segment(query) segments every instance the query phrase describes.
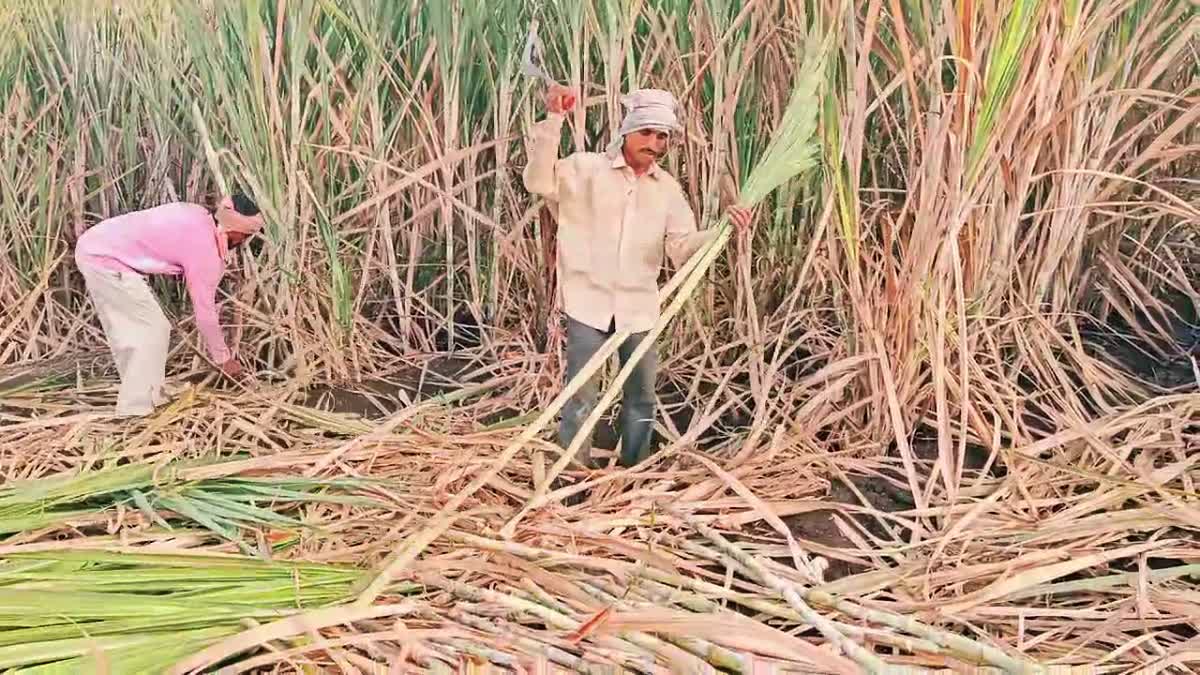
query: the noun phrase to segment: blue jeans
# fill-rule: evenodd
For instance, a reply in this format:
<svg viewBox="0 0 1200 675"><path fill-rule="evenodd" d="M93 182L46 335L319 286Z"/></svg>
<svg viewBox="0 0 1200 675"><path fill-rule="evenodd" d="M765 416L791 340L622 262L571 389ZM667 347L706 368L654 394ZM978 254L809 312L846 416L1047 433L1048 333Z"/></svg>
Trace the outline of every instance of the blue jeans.
<svg viewBox="0 0 1200 675"><path fill-rule="evenodd" d="M621 445L620 464L631 467L646 458L655 418L655 381L658 362L656 352L652 347L644 355L623 385L621 409L618 422ZM616 329L611 323L608 331L600 331L567 317L566 371L564 385L574 377ZM594 409L598 398L597 377L592 377L563 406L559 430L559 444L565 449L571 444L583 423ZM627 363L633 352L646 337L647 333L637 333L630 336L617 350L622 368ZM576 460L588 467L595 467L591 455L592 439L591 433L578 452Z"/></svg>

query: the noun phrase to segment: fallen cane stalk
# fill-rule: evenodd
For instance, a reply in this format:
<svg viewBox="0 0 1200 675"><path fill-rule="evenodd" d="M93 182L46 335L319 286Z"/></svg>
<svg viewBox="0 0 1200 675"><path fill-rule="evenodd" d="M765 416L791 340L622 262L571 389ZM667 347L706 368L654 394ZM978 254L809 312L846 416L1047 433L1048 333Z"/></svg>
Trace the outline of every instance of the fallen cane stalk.
<svg viewBox="0 0 1200 675"><path fill-rule="evenodd" d="M800 589L801 596L812 603L833 609L853 618L890 627L924 638L962 661L975 664L988 663L1002 668L1008 672L1027 673L1039 673L1041 666L1034 664L1027 664L1013 659L1003 652L960 635L939 630L898 614L877 610L864 608L825 592L812 589ZM699 544L679 537L676 542L685 550L705 559L728 564L728 557L717 551L711 551ZM696 581L701 585L708 582ZM651 576L649 569L646 576Z"/></svg>
<svg viewBox="0 0 1200 675"><path fill-rule="evenodd" d="M521 660L514 656L470 642L462 638L452 637L445 638L431 638L431 642L444 645L450 648L474 657L485 660L495 665L508 669L515 669Z"/></svg>
<svg viewBox="0 0 1200 675"><path fill-rule="evenodd" d="M496 636L501 639L512 643L527 652L581 673L597 673L608 672L612 667L588 662L565 651L530 638L518 634L513 630L504 628L492 622L459 609L454 609L447 615L453 620L481 632Z"/></svg>
<svg viewBox="0 0 1200 675"><path fill-rule="evenodd" d="M532 615L561 630L568 631L578 630L582 623L540 604L488 589L481 589L437 575L421 575L421 581L430 586L436 587L473 602L485 602L497 604ZM653 659L655 655L670 661L677 661L679 656L686 656L689 660L694 657L651 637L635 633L611 638L600 636L594 638L596 643L637 657L630 656L623 665L645 671L653 670L646 662L639 663L637 659Z"/></svg>
<svg viewBox="0 0 1200 675"><path fill-rule="evenodd" d="M354 602L357 607L371 604L395 576L403 572L416 558L420 553L452 526L458 517L457 511L468 498L499 474L525 445L529 441L533 439L565 403L602 364L601 357L606 358L616 351L619 343L615 334L601 346L591 363L573 378L533 424L526 428L492 463L485 471L479 474L462 490L456 493L434 518L431 524L408 540L395 552L386 559L379 572L365 587Z"/></svg>
<svg viewBox="0 0 1200 675"><path fill-rule="evenodd" d="M431 644L421 645L421 651L416 654L409 655L408 659L412 661L432 675L457 675L456 671L450 668L447 662L452 662L456 660L447 655L445 650L441 645Z"/></svg>
<svg viewBox="0 0 1200 675"><path fill-rule="evenodd" d="M662 639L666 640L704 660L716 668L737 673L746 673L751 672L745 657L730 650L703 639L679 636L664 633ZM628 604L621 600L619 593L611 592L594 583L579 582L575 585L593 596L616 607L628 607Z"/></svg>
<svg viewBox="0 0 1200 675"><path fill-rule="evenodd" d="M763 623L762 629L778 633L777 639L791 638L792 644L776 643L777 651L765 654L770 658L795 661L830 668L820 672L855 672L855 664L841 656L823 654L819 648L796 636L784 633L777 627ZM628 587L622 588L599 577L578 583L589 593L602 593L601 597L611 604L619 603L618 598L632 602L641 601L653 607L669 606L674 603L669 598L652 601L644 592L649 584L655 584L640 574L634 573L635 578L627 580ZM743 662L743 656L727 648L699 638L678 638L684 642L676 642L682 647L695 651L709 662L725 670L738 670L737 664ZM700 603L707 603L707 608L696 613L707 616L720 625L730 624L733 636L740 633L740 629L734 628L740 618L728 609L686 593ZM799 643L808 647L800 653L792 651ZM733 620L732 624L721 616L726 616ZM755 672L756 666L750 665L750 672ZM792 619L803 625L804 621ZM765 640L765 633L758 637ZM789 619L796 614L791 611ZM636 614L638 609L630 608Z"/></svg>
<svg viewBox="0 0 1200 675"><path fill-rule="evenodd" d="M1018 660L999 650L961 636L931 628L911 618L877 610L863 608L820 591L805 588L798 592L795 586L768 572L761 563L708 526L694 518L677 512L672 513L715 544L724 553L765 584L781 593L799 612L803 603L801 596L815 604L830 608L857 619L881 624L916 635L983 663L999 667L1009 673L1038 674L1046 672L1040 664ZM801 615L808 621L809 613L801 611ZM817 615L823 623L827 620Z"/></svg>
<svg viewBox="0 0 1200 675"><path fill-rule="evenodd" d="M703 595L726 599L762 613L800 623L804 622L803 617L786 605L780 605L766 598L760 598L737 592L698 578L683 576L655 568L622 561L600 559L559 551L550 551L512 542L493 540L471 534L455 531L448 536L452 540L481 549L507 553L538 562L569 565L616 575L621 572L645 577L642 583L655 583L674 594L690 588L699 602L712 602ZM938 637L935 639L915 639L904 636L893 636L887 642L914 652L950 653L972 662L988 662L977 657L980 651L988 648L971 640L918 624L922 629L906 632ZM874 610L866 610L824 593L808 591L805 597L815 594L833 599L832 603L816 603L834 608L846 615L863 620L872 612L872 622L901 630L900 625L910 619ZM723 560L720 555L697 545L693 548L705 558L718 561ZM848 626L843 629L846 634L867 635L866 630ZM878 631L869 631L873 637L878 637Z"/></svg>
<svg viewBox="0 0 1200 675"><path fill-rule="evenodd" d="M556 610L564 614L570 614L575 611L564 603L555 598L535 583L528 577L523 577L522 582L523 590L531 600Z"/></svg>
<svg viewBox="0 0 1200 675"><path fill-rule="evenodd" d="M808 623L813 626L830 642L870 673L886 673L887 665L882 660L853 641L848 639L833 626L831 622L807 605L798 595L794 586L766 570L761 564L750 555L742 551L711 528L688 515L672 511L672 514L686 522L704 536L711 540L760 581L784 597L788 602L804 619Z"/></svg>
<svg viewBox="0 0 1200 675"><path fill-rule="evenodd" d="M967 638L930 627L898 614L863 608L824 592L802 589L798 592L807 600L815 604L833 609L853 618L886 626L920 636L924 639L898 635L880 639L880 631L847 630L844 624L832 622L848 636L870 635L879 641L899 646L912 652L921 651L952 656L967 663L993 663L1011 658L998 651ZM652 568L646 568L644 575L671 587L680 586L691 588L699 592L725 598L764 613L796 621L804 621L798 614L762 599L731 591L702 580L666 574ZM704 559L726 564L730 562L728 556L708 549L696 542L680 537L673 539L682 549ZM1018 668L1015 672L1031 672Z"/></svg>
<svg viewBox="0 0 1200 675"><path fill-rule="evenodd" d="M614 560L596 559L577 554L540 549L513 542L494 540L458 531L451 533L450 539L478 548L509 553L533 561L576 566L612 574L622 571L642 576L671 588L688 588L699 594L725 598L761 612L793 620L804 620L799 614L779 614L782 608L763 598L752 598L698 578L683 576L653 567ZM926 648L931 644L967 662L988 664L1013 673L1040 673L1046 670L1040 665L1015 659L999 650L963 636L933 628L913 619L889 612L865 608L822 591L800 589L802 596L817 605L828 607L857 620L889 627L923 639L909 650L936 651ZM707 560L730 562L719 554L682 539L681 545Z"/></svg>
<svg viewBox="0 0 1200 675"><path fill-rule="evenodd" d="M677 604L686 609L701 613L712 613L726 609L717 603L696 593L644 578L641 584L646 601L655 604ZM946 652L942 647L929 641L902 635L895 635L881 630L858 627L831 620L832 625L849 637L865 640L869 639L915 653L942 654ZM803 618L789 607L770 601L730 592L728 598L739 604L764 614L803 624ZM612 582L592 582L610 587Z"/></svg>
<svg viewBox="0 0 1200 675"><path fill-rule="evenodd" d="M663 633L652 639L661 639L699 658L716 668L734 673L747 673L745 658L723 647L698 638L687 638L669 633ZM629 607L620 601L618 593L605 590L598 585L579 582L575 586L602 602L619 607ZM537 602L553 609L557 602L550 598L539 598L530 593L526 597L529 602Z"/></svg>
<svg viewBox="0 0 1200 675"><path fill-rule="evenodd" d="M495 378L487 382L439 395L400 410L379 426L365 434L357 436L333 449L304 473L305 476L314 477L334 462L346 454L367 444L384 438L398 427L420 413L469 398L496 388L508 378Z"/></svg>

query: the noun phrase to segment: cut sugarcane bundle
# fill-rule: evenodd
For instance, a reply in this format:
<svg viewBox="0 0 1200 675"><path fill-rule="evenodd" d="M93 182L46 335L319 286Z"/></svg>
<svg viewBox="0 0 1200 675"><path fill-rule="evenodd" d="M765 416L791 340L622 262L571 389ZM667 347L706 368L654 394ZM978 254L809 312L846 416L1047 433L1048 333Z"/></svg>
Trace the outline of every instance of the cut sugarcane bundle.
<svg viewBox="0 0 1200 675"><path fill-rule="evenodd" d="M175 663L243 632L248 624L273 622L311 609L328 607L344 600L362 571L346 567L307 563L269 562L240 556L178 553L130 553L96 550L60 550L9 554L0 565L0 670L30 674L99 672L98 659L113 673L165 673ZM409 593L411 584L388 590Z"/></svg>
<svg viewBox="0 0 1200 675"><path fill-rule="evenodd" d="M243 540L243 531L252 529L293 530L309 527L304 521L275 511L281 507L312 503L370 506L376 501L350 493L365 487L366 481L350 479L238 476L238 462L193 462L177 461L166 464L133 463L86 470L73 474L55 475L35 480L9 483L0 488L0 536L85 521L105 521L120 509L139 513L146 521L170 529L169 520L185 520L202 526L250 554L253 548Z"/></svg>

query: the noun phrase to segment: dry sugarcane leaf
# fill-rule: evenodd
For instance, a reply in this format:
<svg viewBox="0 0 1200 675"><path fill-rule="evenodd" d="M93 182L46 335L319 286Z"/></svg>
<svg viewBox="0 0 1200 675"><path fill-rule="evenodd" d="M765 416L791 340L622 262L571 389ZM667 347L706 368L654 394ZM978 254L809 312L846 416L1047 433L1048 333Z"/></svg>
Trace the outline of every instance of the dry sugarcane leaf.
<svg viewBox="0 0 1200 675"><path fill-rule="evenodd" d="M272 641L341 624L348 624L358 621L405 615L412 612L416 607L411 604L381 605L364 608L337 607L300 613L232 636L177 663L167 672L171 675L184 675L197 672L247 649Z"/></svg>
<svg viewBox="0 0 1200 675"><path fill-rule="evenodd" d="M688 453L688 455L701 462L721 479L740 496L778 532L785 537L794 562L798 569L806 569L811 576L815 574L811 567L807 556L800 548L788 527L783 522L771 509L768 505L755 495L741 482L707 458L694 453Z"/></svg>
<svg viewBox="0 0 1200 675"><path fill-rule="evenodd" d="M958 602L943 605L938 608L939 613L952 615L964 612L981 604L997 600L1030 587L1042 584L1057 578L1114 560L1138 555L1144 552L1164 547L1168 542L1149 542L1110 551L1083 556L1059 563L1039 567L1023 571L1011 577L997 581Z"/></svg>
<svg viewBox="0 0 1200 675"><path fill-rule="evenodd" d="M567 636L567 640L572 644L577 644L591 634L600 631L602 624L611 616L614 607L610 605L605 607L582 624L574 631Z"/></svg>
<svg viewBox="0 0 1200 675"><path fill-rule="evenodd" d="M613 611L596 631L600 633L617 633L623 631L637 631L651 633L667 633L707 640L734 650L783 659L800 660L840 673L851 674L861 672L852 661L774 628L732 613L723 613L717 616L684 612L662 608Z"/></svg>

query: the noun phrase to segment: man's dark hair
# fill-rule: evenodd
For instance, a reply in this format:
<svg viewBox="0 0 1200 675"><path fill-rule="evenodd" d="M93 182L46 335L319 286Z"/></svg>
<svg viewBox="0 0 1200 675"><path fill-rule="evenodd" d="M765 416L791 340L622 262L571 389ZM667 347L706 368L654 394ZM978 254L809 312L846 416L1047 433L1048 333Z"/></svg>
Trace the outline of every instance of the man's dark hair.
<svg viewBox="0 0 1200 675"><path fill-rule="evenodd" d="M242 215L251 217L259 214L260 210L258 206L247 196L244 193L238 192L231 197L235 211Z"/></svg>

